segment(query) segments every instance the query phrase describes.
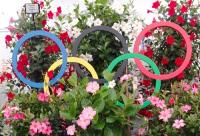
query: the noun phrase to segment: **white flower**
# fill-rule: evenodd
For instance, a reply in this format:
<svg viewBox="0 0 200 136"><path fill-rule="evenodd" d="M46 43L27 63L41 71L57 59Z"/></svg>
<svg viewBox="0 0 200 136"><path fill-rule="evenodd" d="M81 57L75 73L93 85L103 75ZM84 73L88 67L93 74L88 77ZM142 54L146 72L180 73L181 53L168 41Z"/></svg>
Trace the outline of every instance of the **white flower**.
<svg viewBox="0 0 200 136"><path fill-rule="evenodd" d="M75 27L74 27L72 31L73 38L76 38L80 35L81 31L79 28Z"/></svg>
<svg viewBox="0 0 200 136"><path fill-rule="evenodd" d="M119 32L120 32L120 26L122 26L118 23L114 23L112 27L114 29Z"/></svg>
<svg viewBox="0 0 200 136"><path fill-rule="evenodd" d="M114 4L111 5L111 7L115 12L119 14L123 14L124 10L124 8L123 4L119 3L121 2L116 1L112 3Z"/></svg>
<svg viewBox="0 0 200 136"><path fill-rule="evenodd" d="M99 26L103 23L102 22L99 18L94 21L94 26Z"/></svg>
<svg viewBox="0 0 200 136"><path fill-rule="evenodd" d="M86 23L87 26L91 27L93 25L94 21L94 16L92 16L89 18L88 19Z"/></svg>
<svg viewBox="0 0 200 136"><path fill-rule="evenodd" d="M80 55L80 59L81 58L89 62L93 61L93 58L91 54L86 53L85 55L83 54Z"/></svg>
<svg viewBox="0 0 200 136"><path fill-rule="evenodd" d="M78 25L77 24L79 21L77 18L75 20L74 18L70 24L72 26Z"/></svg>
<svg viewBox="0 0 200 136"><path fill-rule="evenodd" d="M117 85L116 84L115 80L113 80L108 83L108 87L112 89L113 88Z"/></svg>
<svg viewBox="0 0 200 136"><path fill-rule="evenodd" d="M86 0L90 3L93 3L97 0Z"/></svg>

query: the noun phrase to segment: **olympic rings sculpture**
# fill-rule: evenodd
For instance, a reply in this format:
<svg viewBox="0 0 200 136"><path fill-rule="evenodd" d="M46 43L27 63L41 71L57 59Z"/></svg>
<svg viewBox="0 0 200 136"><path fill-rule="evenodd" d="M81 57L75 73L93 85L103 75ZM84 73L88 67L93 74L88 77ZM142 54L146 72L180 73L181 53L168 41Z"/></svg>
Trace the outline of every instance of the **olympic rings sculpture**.
<svg viewBox="0 0 200 136"><path fill-rule="evenodd" d="M81 59L76 57L78 48L78 46L83 38L88 34L95 31L106 31L111 33L115 35L120 41L123 47L122 52L126 54L120 56L113 60L106 70L112 72L113 68L120 62L123 61L122 65L119 68L116 73L114 78L115 80L122 75L128 63L127 59L134 58L135 61L138 67L144 75L151 78L156 79L156 83L155 88L153 95L159 92L161 85L161 80L168 80L173 78L180 74L188 65L192 55L192 48L190 39L186 31L178 25L174 23L161 21L162 22L157 22L152 24L148 26L141 32L136 40L133 50L133 53L128 53L128 46L124 38L120 33L113 29L109 27L105 26L98 26L87 29L72 43L74 45L72 52L73 57L67 57L67 53L65 48L63 44L60 39L53 34L45 31L39 30L30 32L25 35L17 42L13 52L12 60L12 64L13 70L18 78L24 83L31 87L38 88L43 88L44 86L44 91L50 95L48 86L50 81L50 86L54 84L62 77L64 73L67 68L67 62L78 63L74 65L76 70L82 77L86 75L84 75L80 68L78 64L80 64L86 67L86 68L91 74L93 79L97 80L102 83L106 80L102 79L98 80L98 77L98 76L94 68L87 62ZM169 74L161 74L158 68L154 62L149 58L137 53L139 53L139 49L140 43L143 39L146 33L153 29L161 26L170 27L174 29L180 33L185 40L187 49L186 58L183 63L176 71ZM23 76L17 69L17 55L20 48L26 40L27 40L35 36L44 36L49 38L53 40L57 44L61 51L62 55L62 59L55 62L48 70L54 70L61 65L61 67L58 73L54 78L49 81L47 74L46 73L44 83L39 83L31 81ZM146 62L150 65L153 70L155 74L153 74L144 68L140 60L142 60ZM141 108L147 107L150 103L149 101L145 101ZM117 104L123 106L119 101Z"/></svg>

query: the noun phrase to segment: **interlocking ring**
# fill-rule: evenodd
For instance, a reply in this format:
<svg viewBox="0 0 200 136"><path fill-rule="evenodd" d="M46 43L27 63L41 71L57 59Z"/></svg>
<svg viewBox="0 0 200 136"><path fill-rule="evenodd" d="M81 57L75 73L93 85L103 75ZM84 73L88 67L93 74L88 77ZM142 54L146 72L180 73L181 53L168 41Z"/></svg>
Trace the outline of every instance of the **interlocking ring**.
<svg viewBox="0 0 200 136"><path fill-rule="evenodd" d="M169 74L163 74L159 75L153 74L147 70L146 69L138 59L135 59L135 61L137 65L141 72L145 74L146 76L151 78L153 79L166 80L171 79L177 76L183 72L184 70L188 65L191 59L192 53L192 48L191 41L188 34L187 33L183 28L176 24L171 22L156 22L146 27L139 35L136 40L136 42L134 46L133 52L135 53L139 53L139 48L140 44L146 33L155 28L163 26L170 27L176 30L181 34L184 39L186 43L186 46L187 50L185 59L181 66L175 71Z"/></svg>
<svg viewBox="0 0 200 136"><path fill-rule="evenodd" d="M77 56L78 49L78 45L79 46L82 39L90 33L97 31L103 31L108 32L112 34L118 38L121 43L123 48L122 47L122 52L124 53L128 53L128 46L125 39L119 32L112 28L107 26L95 26L91 28L89 28L83 31L80 35L81 36L78 36L72 44L73 44L72 54L73 56ZM114 77L114 79L116 79L120 77L123 73L124 72L126 67L128 63L128 61L124 61L120 67L118 69ZM85 76L80 67L78 64L74 64L74 66L77 72L81 77L85 77ZM100 80L96 80L100 83L104 83L106 81L103 79L98 79Z"/></svg>
<svg viewBox="0 0 200 136"><path fill-rule="evenodd" d="M43 82L39 83L31 81L23 76L17 69L17 55L19 51L21 46L22 46L24 42L31 38L35 36L44 36L49 38L55 42L57 44L61 51L62 55L62 60L63 62L60 70L56 76L52 79L51 78L50 84L52 85L56 83L63 75L64 74L66 69L67 69L67 53L65 47L62 42L58 37L53 34L52 33L41 30L36 30L38 31L33 31L28 33L25 35L17 42L15 47L13 51L12 62L13 71L22 82L30 86L30 87L39 88L43 88Z"/></svg>
<svg viewBox="0 0 200 136"><path fill-rule="evenodd" d="M136 58L141 60L149 64L154 72L154 73L159 75L160 73L159 69L158 68L154 62L149 58L145 56L140 54L130 53L129 54L125 54L120 56L113 60L109 66L108 66L107 70L108 72L112 72L115 66L122 61L132 58ZM157 94L159 91L161 87L161 80L156 80L155 88L154 91L153 95ZM141 109L146 108L149 104L150 106L150 101L146 100L148 101L145 101L141 107Z"/></svg>

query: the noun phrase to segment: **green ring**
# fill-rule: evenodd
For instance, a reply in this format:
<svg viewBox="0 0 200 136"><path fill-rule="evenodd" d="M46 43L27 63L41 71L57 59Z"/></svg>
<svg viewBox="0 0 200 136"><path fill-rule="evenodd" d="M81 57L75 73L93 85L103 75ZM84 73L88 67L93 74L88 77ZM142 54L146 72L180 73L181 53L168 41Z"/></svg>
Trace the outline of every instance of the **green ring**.
<svg viewBox="0 0 200 136"><path fill-rule="evenodd" d="M139 54L131 53L127 53L129 54L124 54L114 59L108 67L107 70L108 72L112 72L115 66L122 61L132 58L136 58L141 60L149 64L154 72L155 74L159 75L160 73L159 69L158 68L154 62L149 58L143 55ZM152 95L154 95L158 93L159 93L161 86L161 80L156 80L156 82L154 92ZM145 101L143 105L142 104L141 109L143 109L150 105L152 103L148 100L146 101ZM119 101L118 100L116 104L121 107L122 107L122 103L121 105Z"/></svg>

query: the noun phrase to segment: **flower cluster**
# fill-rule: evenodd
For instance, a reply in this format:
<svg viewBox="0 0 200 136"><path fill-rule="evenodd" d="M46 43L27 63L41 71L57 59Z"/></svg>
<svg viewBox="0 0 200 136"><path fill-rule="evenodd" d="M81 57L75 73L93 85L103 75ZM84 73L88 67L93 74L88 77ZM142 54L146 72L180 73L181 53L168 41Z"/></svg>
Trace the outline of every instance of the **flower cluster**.
<svg viewBox="0 0 200 136"><path fill-rule="evenodd" d="M90 82L87 84L86 91L89 93L95 94L99 89L100 88L99 84L95 81L91 82Z"/></svg>
<svg viewBox="0 0 200 136"><path fill-rule="evenodd" d="M13 120L11 119L16 120L24 120L25 119L25 115L18 110L20 109L16 106L6 106L2 112L4 116L7 120Z"/></svg>
<svg viewBox="0 0 200 136"><path fill-rule="evenodd" d="M50 136L52 134L52 130L50 122L46 119L47 120L39 121L33 120L31 123L29 132L31 136L34 136L38 134L41 134Z"/></svg>

